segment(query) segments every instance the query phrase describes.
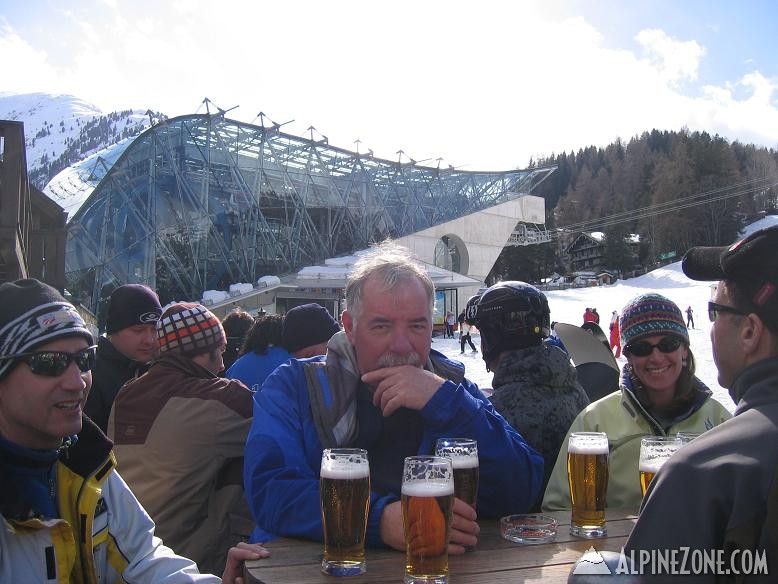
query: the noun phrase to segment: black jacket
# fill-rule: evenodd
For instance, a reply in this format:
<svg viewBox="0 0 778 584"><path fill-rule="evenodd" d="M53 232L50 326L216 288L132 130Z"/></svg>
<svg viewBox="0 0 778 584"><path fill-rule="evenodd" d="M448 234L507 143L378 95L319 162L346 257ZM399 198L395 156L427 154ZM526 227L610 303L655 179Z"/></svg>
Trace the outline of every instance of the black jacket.
<svg viewBox="0 0 778 584"><path fill-rule="evenodd" d="M778 359L772 357L750 366L737 375L731 393L738 400L734 417L707 432L680 450L664 465L650 485L638 521L625 546L627 551L637 554L642 550L689 548L693 550L723 550L727 560L734 550L765 550L769 574L760 576L737 574L715 576L710 574L684 580L691 582L709 582L774 581L778 565L778 421ZM670 577L664 577L650 580L663 581Z"/></svg>
<svg viewBox="0 0 778 584"><path fill-rule="evenodd" d="M92 372L92 386L83 412L98 425L102 431L106 432L110 412L115 398L120 388L128 381L140 376L148 370L149 365L132 360L120 353L105 336L100 336L98 343L96 364Z"/></svg>

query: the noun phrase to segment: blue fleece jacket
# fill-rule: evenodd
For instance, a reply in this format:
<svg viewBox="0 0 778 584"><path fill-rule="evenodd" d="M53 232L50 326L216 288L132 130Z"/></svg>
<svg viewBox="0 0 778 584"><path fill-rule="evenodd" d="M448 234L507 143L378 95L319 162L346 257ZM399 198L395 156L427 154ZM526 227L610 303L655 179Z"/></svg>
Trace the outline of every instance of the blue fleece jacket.
<svg viewBox="0 0 778 584"><path fill-rule="evenodd" d="M323 356L307 360L286 362L267 378L261 391L254 395L254 415L246 446L244 468L244 482L246 495L257 525L251 541L267 541L277 536L295 537L323 541L319 491L319 473L322 449L313 421L303 365L304 361L323 361ZM418 454L430 454L438 437L469 437L479 441L480 481L477 508L480 517L498 517L505 514L527 512L539 494L543 478L543 460L497 412L474 384L465 380L460 385L447 380L420 412L424 427ZM381 496L372 491L367 530L367 546L382 547L379 530L381 515L385 506L399 499L399 492ZM447 360L440 352L432 351L429 357L463 368L462 364Z"/></svg>
<svg viewBox="0 0 778 584"><path fill-rule="evenodd" d="M252 352L247 353L238 358L226 372L225 377L229 379L236 379L242 382L248 387L254 391L258 391L268 376L280 365L292 358L291 354L282 347L269 346L265 355Z"/></svg>

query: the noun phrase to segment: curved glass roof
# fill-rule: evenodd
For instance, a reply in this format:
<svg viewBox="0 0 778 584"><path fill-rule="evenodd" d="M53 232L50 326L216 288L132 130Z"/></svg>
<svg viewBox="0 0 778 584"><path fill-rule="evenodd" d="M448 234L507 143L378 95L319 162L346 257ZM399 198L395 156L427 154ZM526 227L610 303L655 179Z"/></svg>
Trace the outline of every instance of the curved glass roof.
<svg viewBox="0 0 778 584"><path fill-rule="evenodd" d="M98 309L116 286L131 282L145 283L158 291L162 302L200 298L205 289L225 289L232 282L255 282L262 275L283 275L339 255L348 254L390 237L401 237L529 193L531 186L549 174L552 168L490 172L467 171L421 166L412 161L399 163L331 146L326 141L303 138L281 132L279 126L259 126L233 121L219 114L186 115L161 122L141 134L119 152L118 158L102 156L69 176L73 189L66 258L68 290L93 309Z"/></svg>

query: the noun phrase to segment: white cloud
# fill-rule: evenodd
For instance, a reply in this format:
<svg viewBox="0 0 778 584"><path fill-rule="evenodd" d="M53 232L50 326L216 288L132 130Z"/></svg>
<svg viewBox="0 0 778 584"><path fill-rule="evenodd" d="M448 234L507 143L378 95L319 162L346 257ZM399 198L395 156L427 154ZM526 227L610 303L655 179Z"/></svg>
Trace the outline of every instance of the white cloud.
<svg viewBox="0 0 778 584"><path fill-rule="evenodd" d="M7 23L0 19L0 56L0 78L3 84L4 91L11 91L19 93L43 91L57 93L59 88L49 85L48 80L55 74L48 62L46 52L33 47L18 35L16 31Z"/></svg>
<svg viewBox="0 0 778 584"><path fill-rule="evenodd" d="M699 63L706 52L705 49L695 41L680 41L671 37L661 30L657 29L643 29L634 38L644 49L652 60L670 83L674 83L684 80L697 80Z"/></svg>
<svg viewBox="0 0 778 584"><path fill-rule="evenodd" d="M706 50L695 40L676 40L659 29L641 31L636 35L642 53L608 47L603 34L582 17L562 17L540 2L489 4L484 8L453 0L447 3L311 2L196 2L152 3L142 0L130 4L106 0L88 13L72 14L50 30L72 53L52 67L50 53L23 40L9 25L0 30L0 49L10 46L19 57L12 65L0 60L0 71L9 91L32 91L34 86L21 80L38 80L35 90L67 91L107 109L150 108L174 115L194 112L206 96L222 107L242 106L230 115L250 122L261 109L276 122L296 121L284 128L300 135L312 124L335 145L350 149L360 137L362 151L372 148L377 156L395 159L400 148L415 159L445 157L444 162L476 170L524 166L531 156L604 144L654 128L677 130L684 126L774 146L776 106L770 102L775 86L757 72L718 87L696 82Z"/></svg>

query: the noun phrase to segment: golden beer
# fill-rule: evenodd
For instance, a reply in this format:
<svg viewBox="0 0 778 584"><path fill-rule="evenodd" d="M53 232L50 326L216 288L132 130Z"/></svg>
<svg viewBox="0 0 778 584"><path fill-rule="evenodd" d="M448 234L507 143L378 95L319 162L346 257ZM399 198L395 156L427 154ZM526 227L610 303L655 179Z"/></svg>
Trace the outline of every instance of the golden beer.
<svg viewBox="0 0 778 584"><path fill-rule="evenodd" d="M678 438L674 436L649 436L641 439L641 444L639 458L639 478L642 497L645 496L650 483L661 468L673 454L682 446L683 442Z"/></svg>
<svg viewBox="0 0 778 584"><path fill-rule="evenodd" d="M462 438L442 438L437 440L436 447L436 456L447 457L451 459L453 468L455 497L460 499L475 509L478 497L479 467L477 440Z"/></svg>
<svg viewBox="0 0 778 584"><path fill-rule="evenodd" d="M640 469L639 472L639 476L641 491L642 496L645 496L649 485L653 479L656 473L651 471Z"/></svg>
<svg viewBox="0 0 778 584"><path fill-rule="evenodd" d="M406 582L445 582L448 574L448 533L452 514L454 493L453 485L442 485L434 483L418 483L410 485L404 485L402 489L402 504L406 549Z"/></svg>
<svg viewBox="0 0 778 584"><path fill-rule="evenodd" d="M355 454L348 454L338 458L337 453L354 449L332 449L323 453L322 466L320 476L320 492L324 542L324 551L321 570L330 575L344 576L364 573L366 566L364 549L370 490L369 468L365 454L364 461L355 462Z"/></svg>
<svg viewBox="0 0 778 584"><path fill-rule="evenodd" d="M448 580L448 537L454 502L454 485L451 459L431 456L406 457L404 464L401 497L406 555L406 564L404 584L446 584Z"/></svg>
<svg viewBox="0 0 778 584"><path fill-rule="evenodd" d="M607 534L605 523L605 512L608 477L608 445L607 436L603 433L573 433L570 438L568 449L568 477L572 506L571 534L582 537L601 537Z"/></svg>

